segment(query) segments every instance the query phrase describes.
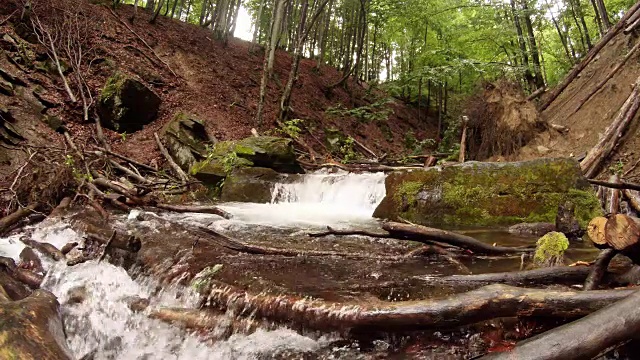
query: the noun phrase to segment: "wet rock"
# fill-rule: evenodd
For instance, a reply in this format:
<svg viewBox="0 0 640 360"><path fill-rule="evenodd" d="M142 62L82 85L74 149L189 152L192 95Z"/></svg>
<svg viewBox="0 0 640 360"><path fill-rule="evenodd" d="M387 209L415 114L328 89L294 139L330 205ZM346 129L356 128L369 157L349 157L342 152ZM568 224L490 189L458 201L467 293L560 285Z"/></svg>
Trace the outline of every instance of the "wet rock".
<svg viewBox="0 0 640 360"><path fill-rule="evenodd" d="M41 359L60 360L73 359L73 356L67 346L64 334L58 301L52 293L42 290L36 290L28 297L18 301L0 301L0 344L0 359Z"/></svg>
<svg viewBox="0 0 640 360"><path fill-rule="evenodd" d="M221 200L232 202L246 202L269 203L272 197L272 191L274 184L282 177L276 171L266 168L259 168L244 168L233 171L225 180L221 195Z"/></svg>
<svg viewBox="0 0 640 360"><path fill-rule="evenodd" d="M576 208L575 204L571 201L567 201L559 204L555 222L556 230L566 235L569 239L573 240L580 239L585 233L584 227L581 226L576 216Z"/></svg>
<svg viewBox="0 0 640 360"><path fill-rule="evenodd" d="M19 255L20 259L20 266L30 269L36 272L43 272L42 262L35 252L29 247L25 247Z"/></svg>
<svg viewBox="0 0 640 360"><path fill-rule="evenodd" d="M13 75L4 69L0 67L0 77L3 77L2 78L10 83L15 84L13 85L27 86L26 82L19 78Z"/></svg>
<svg viewBox="0 0 640 360"><path fill-rule="evenodd" d="M116 74L109 78L102 91L98 104L98 111L102 124L107 128L120 132L126 132L131 133L140 130L146 125L155 120L162 100L155 93L140 82L119 73Z"/></svg>
<svg viewBox="0 0 640 360"><path fill-rule="evenodd" d="M184 113L180 112L175 116L174 120L167 124L161 131L161 135L168 150L176 162L184 169L188 171L197 161L202 160L207 157L207 145L215 143L215 139L208 134L202 121Z"/></svg>
<svg viewBox="0 0 640 360"><path fill-rule="evenodd" d="M58 116L44 115L42 119L43 124L44 123L50 128L54 131L58 132L59 133L64 133L65 129L65 125L63 120L58 117Z"/></svg>
<svg viewBox="0 0 640 360"><path fill-rule="evenodd" d="M5 292L11 300L19 300L23 299L27 297L31 294L31 290L24 284L16 280L5 271L0 270L0 288L3 288Z"/></svg>
<svg viewBox="0 0 640 360"><path fill-rule="evenodd" d="M79 286L69 289L69 290L67 294L68 298L67 302L65 302L69 305L73 305L82 303L86 300L87 296L87 291L85 287L83 286Z"/></svg>
<svg viewBox="0 0 640 360"><path fill-rule="evenodd" d="M3 94L9 96L13 96L14 94L14 88L12 84L4 80L0 79L0 94Z"/></svg>
<svg viewBox="0 0 640 360"><path fill-rule="evenodd" d="M129 297L124 301L126 301L130 309L134 312L141 312L145 310L150 304L150 300L145 298L135 297Z"/></svg>
<svg viewBox="0 0 640 360"><path fill-rule="evenodd" d="M537 222L539 223L522 223L510 226L508 230L511 234L523 235L542 236L548 233L556 230L556 226L552 223Z"/></svg>
<svg viewBox="0 0 640 360"><path fill-rule="evenodd" d="M582 228L594 217L600 215L602 210L595 194L582 174L578 163L572 159L540 159L532 161L513 163L485 163L471 162L454 166L395 172L390 174L385 181L386 196L374 213L375 217L396 220L403 218L419 224L436 226L483 225L509 225L524 222L555 222L558 205L566 201L571 201L576 205L575 216Z"/></svg>
<svg viewBox="0 0 640 360"><path fill-rule="evenodd" d="M297 163L291 139L263 136L246 138L236 141L226 141L217 143L208 154L207 158L191 167L190 172L197 178L206 183L212 183L211 180L220 181L228 174L237 169L251 167L260 167L272 169L281 173L303 173L302 167Z"/></svg>

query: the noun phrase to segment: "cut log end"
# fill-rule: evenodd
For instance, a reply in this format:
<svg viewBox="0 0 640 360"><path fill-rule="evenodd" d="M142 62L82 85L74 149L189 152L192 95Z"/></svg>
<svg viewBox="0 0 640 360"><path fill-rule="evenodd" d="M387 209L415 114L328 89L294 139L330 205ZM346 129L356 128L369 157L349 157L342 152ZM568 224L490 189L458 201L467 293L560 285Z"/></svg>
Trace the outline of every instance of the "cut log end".
<svg viewBox="0 0 640 360"><path fill-rule="evenodd" d="M607 243L613 248L619 251L629 250L633 247L637 245L640 238L640 220L621 214L616 214L608 219L605 226L605 238Z"/></svg>
<svg viewBox="0 0 640 360"><path fill-rule="evenodd" d="M607 244L605 233L605 226L608 220L604 217L597 217L592 219L587 228L587 233L591 241L595 244L599 246L606 246Z"/></svg>

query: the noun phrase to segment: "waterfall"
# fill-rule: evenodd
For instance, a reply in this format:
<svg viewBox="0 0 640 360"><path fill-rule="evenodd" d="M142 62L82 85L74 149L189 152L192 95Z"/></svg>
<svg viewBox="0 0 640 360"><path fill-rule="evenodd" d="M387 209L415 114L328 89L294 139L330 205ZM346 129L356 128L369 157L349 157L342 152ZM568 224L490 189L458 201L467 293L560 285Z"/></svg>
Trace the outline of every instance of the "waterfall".
<svg viewBox="0 0 640 360"><path fill-rule="evenodd" d="M357 174L345 172L330 173L323 171L305 175L300 177L296 176L293 182L276 183L272 190L271 204L235 203L221 206L234 215L236 219L246 223L281 226L298 226L303 225L316 226L337 225L347 223L371 221L372 215L375 209L385 196L385 180L386 176L383 172Z"/></svg>

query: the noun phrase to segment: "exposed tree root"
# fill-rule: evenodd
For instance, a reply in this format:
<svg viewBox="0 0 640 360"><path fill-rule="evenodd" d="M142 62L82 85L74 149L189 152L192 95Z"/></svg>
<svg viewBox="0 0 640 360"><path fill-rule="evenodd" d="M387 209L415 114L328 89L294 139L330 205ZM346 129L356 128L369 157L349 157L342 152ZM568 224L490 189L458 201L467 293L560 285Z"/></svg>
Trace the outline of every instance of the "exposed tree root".
<svg viewBox="0 0 640 360"><path fill-rule="evenodd" d="M165 210L174 212L183 213L198 213L211 214L218 215L226 219L231 219L232 215L218 207L214 206L210 206L190 205L187 206L183 205L172 205L159 203L154 205L154 207Z"/></svg>
<svg viewBox="0 0 640 360"><path fill-rule="evenodd" d="M605 249L600 252L594 264L591 268L588 276L585 282L583 290L592 290L597 289L600 285L604 277L609 264L613 258L618 252L613 249Z"/></svg>
<svg viewBox="0 0 640 360"><path fill-rule="evenodd" d="M32 213L38 208L39 204L32 204L28 206L20 209L0 219L0 236L5 234L5 233L11 226Z"/></svg>

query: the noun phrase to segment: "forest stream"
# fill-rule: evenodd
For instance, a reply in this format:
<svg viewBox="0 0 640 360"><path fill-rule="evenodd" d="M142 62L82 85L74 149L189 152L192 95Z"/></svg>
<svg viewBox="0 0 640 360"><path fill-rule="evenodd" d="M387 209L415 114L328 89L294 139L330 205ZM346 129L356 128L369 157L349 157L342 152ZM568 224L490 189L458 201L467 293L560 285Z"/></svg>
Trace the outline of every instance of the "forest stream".
<svg viewBox="0 0 640 360"><path fill-rule="evenodd" d="M435 348L432 343L413 344L410 335L404 340L377 334L361 343L340 333L294 330L282 325L248 325L244 330L230 324L237 320L232 310L218 317L218 326L210 332L188 331L149 317L150 313L159 308L197 308L199 299L193 287L177 278L169 285L162 285L152 277L143 274L135 267L127 271L106 261L93 260L73 266L51 260L39 253L46 274L42 287L56 295L62 305L63 321L69 347L77 359L197 359L316 358L339 359L368 358L426 351L433 356L474 354L473 341L464 342L464 346ZM374 229L380 226L371 215L385 195L385 173L358 174L318 172L302 176L297 182L276 184L273 188L271 204L226 203L219 206L234 216L228 220L216 215L159 213L157 217L188 226L203 226L248 243L300 249L328 249L357 254L389 254L405 252L416 246L410 242L361 236L309 238L307 233L325 229L329 225L337 229ZM274 261L272 256L252 255L250 263L238 255L223 266L235 273L238 283L251 283L251 279L258 281L264 276L268 284L277 284L301 294L329 301L357 300L359 304L444 297L455 291L444 286L429 286L421 279L459 273L455 266L434 258L422 257L396 263L376 260L347 260L330 257L307 259L319 271L305 272L305 259ZM25 245L19 240L28 238L60 248L72 241L82 242L82 233L73 229L64 219L49 219L0 240L0 255L10 257L17 262ZM114 228L167 234L165 241L172 242L168 231L148 212L141 222L138 209L129 214L114 217ZM521 259L517 257L489 258L469 257L461 261L473 273L520 270ZM531 245L536 238L511 235L504 229L458 229L488 243L509 246ZM577 245L568 250L567 256L574 261L593 258L596 250L586 245ZM149 305L142 311L132 311L131 299L149 299ZM448 333L436 333L437 343L451 341Z"/></svg>

